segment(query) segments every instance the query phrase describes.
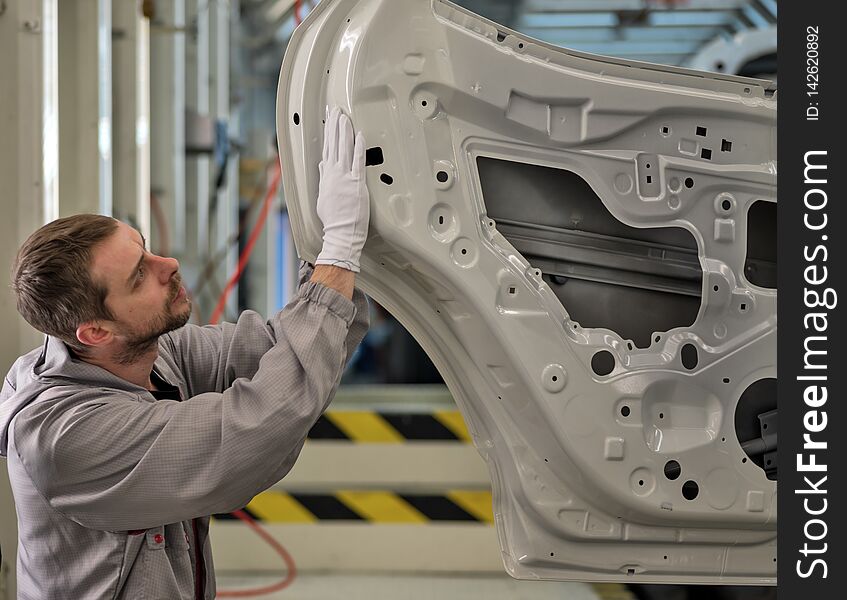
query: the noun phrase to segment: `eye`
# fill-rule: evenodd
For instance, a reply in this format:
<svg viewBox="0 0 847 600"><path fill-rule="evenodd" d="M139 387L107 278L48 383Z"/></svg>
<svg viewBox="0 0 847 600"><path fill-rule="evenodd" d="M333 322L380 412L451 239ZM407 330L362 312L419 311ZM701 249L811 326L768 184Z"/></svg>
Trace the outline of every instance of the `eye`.
<svg viewBox="0 0 847 600"><path fill-rule="evenodd" d="M136 280L136 285L138 285L144 277L145 273L145 270L143 264L138 268Z"/></svg>

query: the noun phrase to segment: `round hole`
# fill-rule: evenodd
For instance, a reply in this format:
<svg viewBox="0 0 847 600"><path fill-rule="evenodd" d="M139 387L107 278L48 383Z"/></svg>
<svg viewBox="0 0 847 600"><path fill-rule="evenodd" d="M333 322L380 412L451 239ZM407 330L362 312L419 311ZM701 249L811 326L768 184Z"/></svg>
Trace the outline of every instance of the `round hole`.
<svg viewBox="0 0 847 600"><path fill-rule="evenodd" d="M554 555L553 551L552 553L551 551L550 556L553 557Z"/></svg>
<svg viewBox="0 0 847 600"><path fill-rule="evenodd" d="M387 185L391 185L393 182L393 178L389 175L385 173L384 173L380 175L380 180Z"/></svg>
<svg viewBox="0 0 847 600"><path fill-rule="evenodd" d="M427 105L427 101L426 100L422 100L424 101L421 101L421 105L424 107L428 106Z"/></svg>
<svg viewBox="0 0 847 600"><path fill-rule="evenodd" d="M436 178L438 182L443 183L447 182L449 178L448 173L445 171L438 171L436 174Z"/></svg>
<svg viewBox="0 0 847 600"><path fill-rule="evenodd" d="M768 428L768 424L767 423L763 423L765 424L762 424L762 428L763 430Z"/></svg>
<svg viewBox="0 0 847 600"><path fill-rule="evenodd" d="M664 414L663 413L659 413L659 415L658 415L660 419L663 419L664 418Z"/></svg>
<svg viewBox="0 0 847 600"><path fill-rule="evenodd" d="M681 361L683 366L688 370L692 370L697 367L698 361L698 355L697 348L693 344L687 343L681 348Z"/></svg>
<svg viewBox="0 0 847 600"><path fill-rule="evenodd" d="M465 255L467 254L467 250L466 248L462 248L461 250L461 254Z"/></svg>
<svg viewBox="0 0 847 600"><path fill-rule="evenodd" d="M656 336L654 339L654 340L657 344L660 340L661 339L660 336Z"/></svg>
<svg viewBox="0 0 847 600"><path fill-rule="evenodd" d="M664 560L667 560L668 558L667 554L666 556L665 554L663 557Z"/></svg>
<svg viewBox="0 0 847 600"><path fill-rule="evenodd" d="M594 354L591 361L592 370L599 376L604 376L609 374L613 371L615 364L614 356L609 351L603 350Z"/></svg>
<svg viewBox="0 0 847 600"><path fill-rule="evenodd" d="M623 405L620 410L622 416L627 417L630 415L631 411L629 406Z"/></svg>
<svg viewBox="0 0 847 600"><path fill-rule="evenodd" d="M644 481L643 480L639 480L638 483L639 486L643 486L644 485Z"/></svg>
<svg viewBox="0 0 847 600"><path fill-rule="evenodd" d="M719 286L717 285L716 284L713 288L713 289L715 292L719 291Z"/></svg>
<svg viewBox="0 0 847 600"><path fill-rule="evenodd" d="M730 383L730 379L726 377L724 377L722 381L723 381L724 384L728 384Z"/></svg>
<svg viewBox="0 0 847 600"><path fill-rule="evenodd" d="M751 88L747 87L744 88L744 93L749 93L751 92Z"/></svg>
<svg viewBox="0 0 847 600"><path fill-rule="evenodd" d="M721 439L722 442L725 442L726 440L725 436L724 438L723 436Z"/></svg>
<svg viewBox="0 0 847 600"><path fill-rule="evenodd" d="M646 168L650 168L650 164L648 163L646 163Z"/></svg>
<svg viewBox="0 0 847 600"><path fill-rule="evenodd" d="M746 463L747 462L747 458L745 457L743 458L742 459L742 463Z"/></svg>
<svg viewBox="0 0 847 600"><path fill-rule="evenodd" d="M633 349L633 344L630 342L628 342L627 345L628 349L631 350Z"/></svg>
<svg viewBox="0 0 847 600"><path fill-rule="evenodd" d="M690 501L695 499L699 493L699 487L697 483L692 480L688 480L683 484L682 489L682 494L685 499Z"/></svg>
<svg viewBox="0 0 847 600"><path fill-rule="evenodd" d="M715 64L715 69L720 72L724 71L725 67L725 64L722 62L720 61Z"/></svg>
<svg viewBox="0 0 847 600"><path fill-rule="evenodd" d="M724 211L728 211L731 209L732 205L731 201L727 199L724 199L721 204L721 206Z"/></svg>
<svg viewBox="0 0 847 600"><path fill-rule="evenodd" d="M552 376L552 381L555 382L558 380L558 377L555 375Z"/></svg>
<svg viewBox="0 0 847 600"><path fill-rule="evenodd" d="M694 187L694 179L690 177L689 177L684 180L684 183L685 187L689 188L689 189Z"/></svg>
<svg viewBox="0 0 847 600"><path fill-rule="evenodd" d="M524 46L524 44L523 43L519 43L518 46L518 48L522 49Z"/></svg>
<svg viewBox="0 0 847 600"><path fill-rule="evenodd" d="M664 470L664 474L667 479L671 480L675 480L680 476L681 472L681 467L679 463L675 460L671 460L665 463Z"/></svg>
<svg viewBox="0 0 847 600"><path fill-rule="evenodd" d="M295 125L299 125L300 123L300 117L298 113L294 113L293 116L293 121Z"/></svg>

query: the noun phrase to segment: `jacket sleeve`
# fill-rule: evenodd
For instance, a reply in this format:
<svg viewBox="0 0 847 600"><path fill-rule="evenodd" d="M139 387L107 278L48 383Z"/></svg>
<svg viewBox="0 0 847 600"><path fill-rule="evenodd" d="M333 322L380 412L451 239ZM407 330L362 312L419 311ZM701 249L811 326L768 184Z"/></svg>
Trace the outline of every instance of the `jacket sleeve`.
<svg viewBox="0 0 847 600"><path fill-rule="evenodd" d="M205 326L188 325L162 337L160 343L163 353L173 361L173 365L182 375L188 387L189 396L211 391L222 391L227 388L239 377L253 378L261 358L274 344L276 338L272 319L266 324L260 323L258 315L250 311L245 311L236 324L228 323ZM355 313L347 334L345 364L366 333L369 324L368 300L360 290L355 288L353 298ZM305 261L300 261L298 290L308 284L314 267Z"/></svg>
<svg viewBox="0 0 847 600"><path fill-rule="evenodd" d="M276 315L260 333L261 343L242 339L238 326L220 336L220 342L228 338L227 347L217 355L229 359L242 348L248 351L251 344L266 348L251 379L241 376L238 368L212 361L208 370L228 372L237 378L222 392L203 392L183 402L163 400L151 402L111 390L87 389L59 399L35 402L17 415L14 425L15 447L36 488L53 508L85 527L112 531L140 529L236 509L290 471L308 431L333 397L345 365L355 312L354 304L328 287L309 282L300 288L297 299Z"/></svg>

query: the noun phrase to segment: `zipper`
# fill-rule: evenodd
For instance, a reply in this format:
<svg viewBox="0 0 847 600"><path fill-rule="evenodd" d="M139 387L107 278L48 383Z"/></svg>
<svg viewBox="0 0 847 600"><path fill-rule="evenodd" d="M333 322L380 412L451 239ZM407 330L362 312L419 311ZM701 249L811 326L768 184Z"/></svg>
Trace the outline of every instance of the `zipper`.
<svg viewBox="0 0 847 600"><path fill-rule="evenodd" d="M205 596L205 563L201 545L200 545L198 528L196 519L192 519L192 528L194 536L195 562L195 596L196 600L204 600Z"/></svg>

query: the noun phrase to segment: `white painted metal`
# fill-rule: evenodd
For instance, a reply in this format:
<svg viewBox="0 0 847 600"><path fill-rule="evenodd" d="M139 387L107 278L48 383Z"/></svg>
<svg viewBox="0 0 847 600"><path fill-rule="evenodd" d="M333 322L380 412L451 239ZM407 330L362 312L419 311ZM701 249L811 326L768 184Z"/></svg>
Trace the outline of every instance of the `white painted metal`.
<svg viewBox="0 0 847 600"><path fill-rule="evenodd" d="M480 523L462 524L444 523L410 524L367 524L351 522L323 522L316 524L287 524L267 523L262 526L282 544L294 558L299 570L330 570L337 572L403 571L408 572L453 572L460 571L487 572L502 571L502 561L498 547L496 528ZM240 522L228 521L214 521L211 530L216 569L227 571L252 571L281 570L281 559L275 553L265 550L254 533ZM255 549L246 553L245 548Z"/></svg>
<svg viewBox="0 0 847 600"><path fill-rule="evenodd" d="M735 35L730 38L720 37L705 46L693 57L688 66L692 68L733 74L737 72L747 63L758 58L777 53L777 30L776 25L762 29L746 30Z"/></svg>
<svg viewBox="0 0 847 600"><path fill-rule="evenodd" d="M223 2L215 2L209 4L211 50L210 61L211 92L210 97L210 113L215 120L227 124L228 137L238 139L238 116L230 110L230 49L231 19L238 16L238 6ZM237 155L233 155L227 163L226 182L220 190L215 190L217 202L215 249L222 247L238 231L239 219L239 196ZM239 248L234 244L229 244L225 260L218 270L218 276L222 286L235 271L238 260ZM229 297L226 304L229 314L235 314L238 306L238 288L235 287Z"/></svg>
<svg viewBox="0 0 847 600"><path fill-rule="evenodd" d="M623 590L596 590L590 585L578 583L515 581L502 573L494 574L469 573L457 574L355 573L309 572L299 571L291 586L279 591L261 596L262 600L288 600L293 597L302 600L395 600L401 595L404 600L431 600L435 598L447 598L454 600L633 600L634 596ZM280 581L281 575L274 573L224 573L217 567L217 588L229 590L270 586Z"/></svg>
<svg viewBox="0 0 847 600"><path fill-rule="evenodd" d="M0 204L4 211L4 219L0 220L0 263L9 268L20 245L28 234L47 221L56 218L58 211L58 111L57 0L42 0L30 2L0 2L0 79L3 83L3 91L0 95L0 178ZM5 463L0 459L0 548L2 552L0 563L0 598L15 598L15 563L17 539L17 523ZM41 343L41 336L18 315L12 290L4 283L0 288L0 320L4 325L4 334L0 343L0 368L5 373L17 357Z"/></svg>
<svg viewBox="0 0 847 600"><path fill-rule="evenodd" d="M151 71L157 74L150 80L151 96L151 189L162 209L163 214L162 223L152 218L152 249L163 249L163 229L167 230L168 253L179 255L185 248L186 233L185 170L186 166L185 147L185 0L164 0L156 3L156 21L150 28L150 55Z"/></svg>
<svg viewBox="0 0 847 600"><path fill-rule="evenodd" d="M112 55L113 63L113 92L114 96L113 119L114 216L137 226L146 239L150 240L150 139L149 22L141 15L138 5L132 2L115 2L114 6L113 23L114 30Z"/></svg>
<svg viewBox="0 0 847 600"><path fill-rule="evenodd" d="M759 468L747 462L734 431L734 408L742 391L755 380L776 376L776 291L752 286L744 276L747 208L756 200L776 201L776 102L762 81L633 63L563 50L517 34L441 0L328 0L321 2L291 39L280 77L277 120L287 202L299 255L312 260L321 246L321 227L315 211L324 105L339 104L386 158L383 166L368 169L372 224L358 283L407 327L440 369L488 465L494 494L496 523L507 571L516 577L651 582L775 584L776 487ZM487 214L476 161L480 156L566 169L582 177L615 219L635 228L682 227L695 237L702 275L701 306L694 325L658 333L646 348L635 348L613 330L579 327L535 267L519 254ZM734 154L701 157L695 127L707 123L713 136L736 139ZM592 356L602 349L614 357L614 371L601 377L591 368ZM680 356L685 344L695 345L701 359L694 370L684 369ZM685 476L677 481L665 476L662 468L670 458L680 461ZM680 492L685 477L700 482L699 497L688 501ZM644 153L655 155L656 181L644 180ZM720 194L732 195L731 209L724 209ZM394 177L391 186L379 179L384 172Z"/></svg>
<svg viewBox="0 0 847 600"><path fill-rule="evenodd" d="M59 177L60 193L60 217L84 212L112 214L112 129L111 106L112 81L111 62L111 0L72 0L58 3L59 42L59 161L62 166Z"/></svg>
<svg viewBox="0 0 847 600"><path fill-rule="evenodd" d="M210 44L210 11L212 4L204 0L187 0L188 22L192 23L192 34L186 38L186 108L201 118L210 116L210 88L213 83L210 77L210 54L213 50ZM186 264L196 263L198 258L209 251L209 219L211 160L209 154L189 154L186 159L186 185L187 243L183 257Z"/></svg>

